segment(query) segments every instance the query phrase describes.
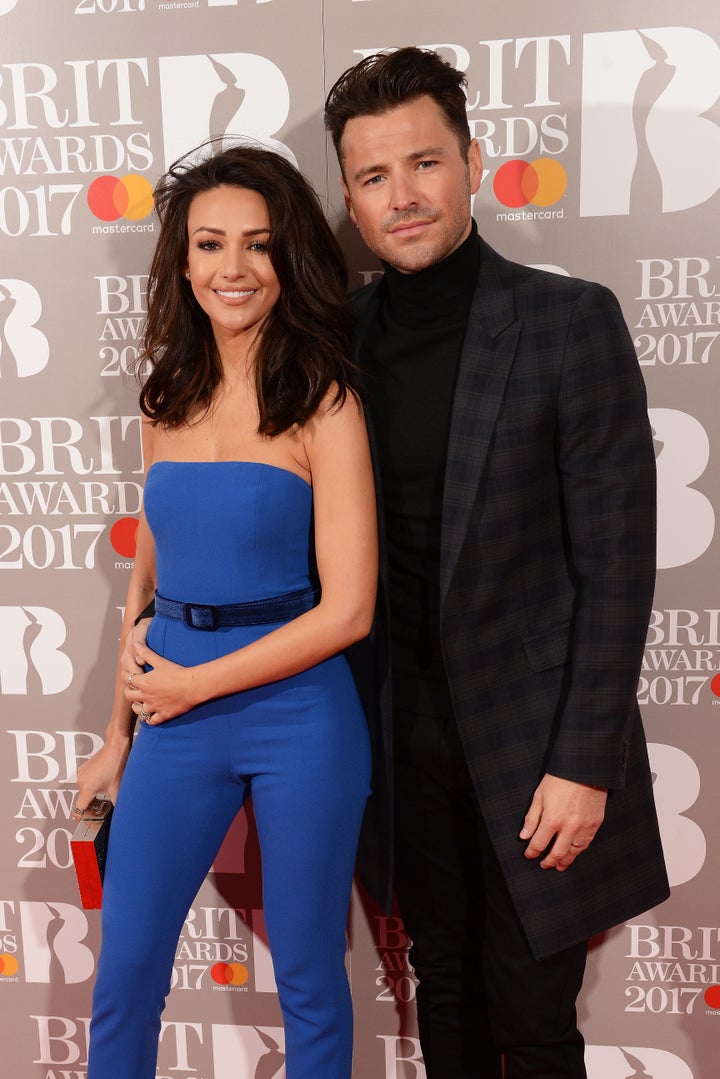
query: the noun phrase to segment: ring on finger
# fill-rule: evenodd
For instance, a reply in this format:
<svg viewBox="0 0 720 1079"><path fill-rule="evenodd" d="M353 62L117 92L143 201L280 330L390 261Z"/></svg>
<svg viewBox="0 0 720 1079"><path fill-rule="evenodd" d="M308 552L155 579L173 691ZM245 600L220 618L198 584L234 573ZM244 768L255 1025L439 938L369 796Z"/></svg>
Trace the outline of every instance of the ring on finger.
<svg viewBox="0 0 720 1079"><path fill-rule="evenodd" d="M572 848L578 849L582 849L586 845L585 844L572 841L571 844L570 844Z"/></svg>
<svg viewBox="0 0 720 1079"><path fill-rule="evenodd" d="M147 722L151 718L151 714L146 712L141 704L140 710L138 714L141 721Z"/></svg>
<svg viewBox="0 0 720 1079"><path fill-rule="evenodd" d="M127 687L132 690L136 690L137 687L134 685L133 678L132 674L128 676L127 683Z"/></svg>

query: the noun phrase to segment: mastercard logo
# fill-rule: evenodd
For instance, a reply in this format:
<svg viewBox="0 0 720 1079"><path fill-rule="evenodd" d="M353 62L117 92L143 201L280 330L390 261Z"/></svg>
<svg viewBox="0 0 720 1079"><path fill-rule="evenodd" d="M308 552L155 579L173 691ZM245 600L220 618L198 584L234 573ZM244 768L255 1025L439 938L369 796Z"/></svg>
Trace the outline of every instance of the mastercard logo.
<svg viewBox="0 0 720 1079"><path fill-rule="evenodd" d="M136 553L138 527L139 523L137 517L120 518L112 527L110 531L110 541L113 548L118 554L125 558L134 558Z"/></svg>
<svg viewBox="0 0 720 1079"><path fill-rule="evenodd" d="M564 168L557 160L550 158L539 158L530 163L523 160L513 160L502 165L495 175L493 182L493 189L496 197L506 207L517 208L531 204L538 207L546 207L558 202L565 193L567 186L567 174Z"/></svg>
<svg viewBox="0 0 720 1079"><path fill-rule="evenodd" d="M716 1010L720 1010L720 985L712 985L705 991L704 1000L709 1007Z"/></svg>
<svg viewBox="0 0 720 1079"><path fill-rule="evenodd" d="M17 973L18 969L18 962L15 957L5 953L6 954L0 954L0 976L11 977Z"/></svg>
<svg viewBox="0 0 720 1079"><path fill-rule="evenodd" d="M212 978L215 983L219 985L230 985L239 986L243 985L247 982L249 975L248 969L244 964L238 963L225 963L219 962L212 966L210 972Z"/></svg>
<svg viewBox="0 0 720 1079"><path fill-rule="evenodd" d="M88 189L87 200L89 208L96 218L105 221L115 221L122 217L128 220L139 220L148 216L153 209L153 187L146 178L138 175L129 174L121 178L108 175L100 176L93 181Z"/></svg>
<svg viewBox="0 0 720 1079"><path fill-rule="evenodd" d="M710 684L711 690L715 696L720 697L720 673L713 677Z"/></svg>

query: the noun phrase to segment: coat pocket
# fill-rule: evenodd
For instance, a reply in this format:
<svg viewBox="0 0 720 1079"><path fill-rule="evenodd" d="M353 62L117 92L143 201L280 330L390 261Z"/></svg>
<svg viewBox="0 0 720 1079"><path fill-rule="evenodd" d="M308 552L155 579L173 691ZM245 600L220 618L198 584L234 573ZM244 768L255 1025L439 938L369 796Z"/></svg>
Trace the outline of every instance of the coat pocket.
<svg viewBox="0 0 720 1079"><path fill-rule="evenodd" d="M538 672L567 663L568 659L570 634L570 622L553 628L545 633L532 635L523 639L523 644L530 667L533 671Z"/></svg>

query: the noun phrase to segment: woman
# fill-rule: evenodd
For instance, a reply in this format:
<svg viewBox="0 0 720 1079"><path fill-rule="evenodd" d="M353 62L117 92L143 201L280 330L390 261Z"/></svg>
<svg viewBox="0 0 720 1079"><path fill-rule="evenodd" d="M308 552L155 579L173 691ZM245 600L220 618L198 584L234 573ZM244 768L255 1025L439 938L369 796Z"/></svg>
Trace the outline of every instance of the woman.
<svg viewBox="0 0 720 1079"><path fill-rule="evenodd" d="M287 1079L348 1079L351 1070L352 1014L344 963L345 929L359 826L369 788L369 749L366 725L342 650L369 632L374 604L377 566L374 492L366 433L346 354L348 317L344 302L346 275L342 257L312 189L284 158L259 147L238 146L173 165L154 193L161 231L150 274L148 314L141 360L152 367L141 394L147 478L144 503L122 637L156 591L156 611L146 644L137 654L147 673L133 675L118 666L115 700L103 748L79 770L78 812L103 790L116 802L104 887L103 940L93 1004L88 1079L153 1079L161 1017L182 922L231 822L251 794L262 852L265 917L285 1026ZM135 715L141 723L130 753Z"/></svg>

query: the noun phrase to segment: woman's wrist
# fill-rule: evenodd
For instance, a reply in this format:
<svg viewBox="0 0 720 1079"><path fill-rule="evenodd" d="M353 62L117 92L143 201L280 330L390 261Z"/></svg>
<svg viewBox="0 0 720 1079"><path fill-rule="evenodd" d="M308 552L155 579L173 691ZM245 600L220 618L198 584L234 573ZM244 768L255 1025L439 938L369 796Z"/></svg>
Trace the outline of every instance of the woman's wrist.
<svg viewBox="0 0 720 1079"><path fill-rule="evenodd" d="M118 748L123 748L132 742L136 716L130 711L127 716L124 714L121 720L117 720L111 719L106 729L104 737L104 742L106 746L118 746Z"/></svg>
<svg viewBox="0 0 720 1079"><path fill-rule="evenodd" d="M187 683L187 691L189 698L189 707L196 707L204 703L215 695L212 690L212 660L211 662L185 668Z"/></svg>

